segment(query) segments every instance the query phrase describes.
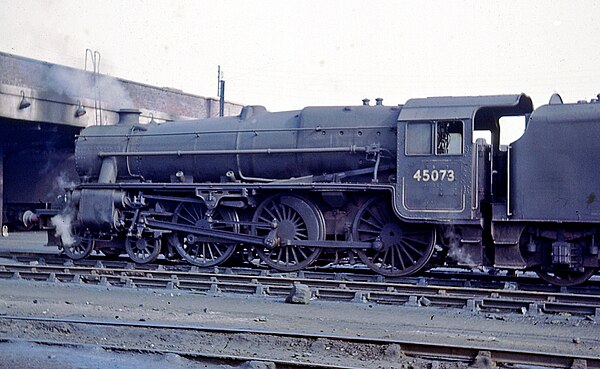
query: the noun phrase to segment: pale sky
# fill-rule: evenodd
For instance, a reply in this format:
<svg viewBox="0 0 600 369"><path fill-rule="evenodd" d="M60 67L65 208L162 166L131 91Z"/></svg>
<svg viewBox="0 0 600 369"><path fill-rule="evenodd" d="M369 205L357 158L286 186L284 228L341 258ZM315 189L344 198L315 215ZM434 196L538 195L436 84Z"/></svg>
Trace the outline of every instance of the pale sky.
<svg viewBox="0 0 600 369"><path fill-rule="evenodd" d="M524 92L531 96L536 106L547 103L552 92L559 92L567 103L595 97L600 90L600 1L252 1L192 1L0 0L0 51L83 69L86 48L99 51L101 55L100 72L152 85L171 87L204 96L216 96L217 64L222 66L226 83L226 100L247 104L262 104L272 111L298 109L310 105L340 105L361 104L361 99L383 97L385 105L396 105L414 97L517 93Z"/></svg>

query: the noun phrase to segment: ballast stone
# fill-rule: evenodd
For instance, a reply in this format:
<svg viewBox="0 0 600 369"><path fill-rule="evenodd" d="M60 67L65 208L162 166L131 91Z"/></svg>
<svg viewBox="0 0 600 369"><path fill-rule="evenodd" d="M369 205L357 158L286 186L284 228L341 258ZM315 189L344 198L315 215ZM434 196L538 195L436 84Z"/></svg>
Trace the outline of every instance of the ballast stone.
<svg viewBox="0 0 600 369"><path fill-rule="evenodd" d="M299 304L308 304L312 296L309 286L299 283L294 283L292 289L290 293L286 299L286 303Z"/></svg>

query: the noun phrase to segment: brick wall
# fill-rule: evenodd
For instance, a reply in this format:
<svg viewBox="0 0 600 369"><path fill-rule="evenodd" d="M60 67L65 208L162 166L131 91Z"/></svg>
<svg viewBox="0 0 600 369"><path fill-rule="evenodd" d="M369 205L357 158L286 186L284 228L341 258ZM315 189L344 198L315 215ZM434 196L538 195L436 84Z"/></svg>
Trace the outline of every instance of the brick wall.
<svg viewBox="0 0 600 369"><path fill-rule="evenodd" d="M117 111L122 108L136 108L160 113L165 116L182 119L203 118L218 116L218 100L190 94L178 90L156 87L100 74L94 79L93 73L74 68L59 65L0 52L0 84L8 85L43 91L54 95L58 99L65 97L94 100L98 93L104 109ZM239 104L225 102L225 115L237 115L243 106Z"/></svg>

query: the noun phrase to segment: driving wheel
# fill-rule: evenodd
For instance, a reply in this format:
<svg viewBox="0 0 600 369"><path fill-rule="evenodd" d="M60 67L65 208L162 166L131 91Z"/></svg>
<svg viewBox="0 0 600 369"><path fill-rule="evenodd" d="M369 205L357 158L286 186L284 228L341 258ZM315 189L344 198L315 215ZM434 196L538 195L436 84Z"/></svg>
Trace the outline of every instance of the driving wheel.
<svg viewBox="0 0 600 369"><path fill-rule="evenodd" d="M430 259L434 251L435 237L435 230L433 226L423 224L401 223L394 213L388 201L383 197L377 197L369 200L359 209L353 224L353 236L356 241L373 243L376 248L356 251L361 261L374 271L382 275L395 277L413 274L422 269Z"/></svg>
<svg viewBox="0 0 600 369"><path fill-rule="evenodd" d="M295 271L303 269L315 262L321 253L322 248L316 247L291 245L288 241L299 240L323 240L325 231L323 215L317 207L306 199L293 195L274 195L263 201L254 214L253 223L261 223L252 227L252 234L265 237L272 231L272 224L277 223L276 235L279 239L279 243L270 248L266 247L256 247L256 251L261 260L273 268L283 271Z"/></svg>
<svg viewBox="0 0 600 369"><path fill-rule="evenodd" d="M181 257L190 263L200 267L208 267L220 265L230 258L235 251L237 244L229 242L217 242L207 237L190 233L177 231L170 237L169 241L175 248ZM205 204L198 202L181 202L175 210L172 220L173 223L188 226L239 233L239 218L235 210L227 208L216 208L210 222L206 214L206 208Z"/></svg>

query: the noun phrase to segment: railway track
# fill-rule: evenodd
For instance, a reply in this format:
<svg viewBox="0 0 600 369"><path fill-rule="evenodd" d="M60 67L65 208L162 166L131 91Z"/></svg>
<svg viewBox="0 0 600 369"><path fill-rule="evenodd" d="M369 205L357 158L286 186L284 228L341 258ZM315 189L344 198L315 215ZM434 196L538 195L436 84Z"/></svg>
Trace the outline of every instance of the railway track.
<svg viewBox="0 0 600 369"><path fill-rule="evenodd" d="M381 277L356 273L330 273L305 271L294 273L281 273L249 268L214 268L210 270L201 270L193 267L168 264L138 265L124 261L96 260L73 261L52 255L19 255L13 253L10 259L0 259L0 278L69 283L84 283L108 286L188 290L194 293L218 294L223 293L237 293L282 298L290 294L294 283L302 283L311 289L313 299L399 305L464 309L471 313L515 313L532 315L543 314L568 314L586 316L596 319L600 318L600 290L591 283L586 287L568 290L543 288L539 290L530 290L532 285L500 279L494 281L487 276L478 280L476 276L471 279L441 278L440 274L421 277L382 281Z"/></svg>
<svg viewBox="0 0 600 369"><path fill-rule="evenodd" d="M543 292L555 292L600 295L600 275L592 278L583 285L563 287L546 284L533 273L524 273L520 272L514 275L503 273L496 274L479 271L451 268L445 269L437 268L424 272L417 276L395 277L387 277L375 274L369 268L343 267L314 267L297 272L281 272L257 268L228 266L208 268L199 268L186 263L175 263L170 261L162 260L149 264L134 264L126 257L110 257L93 255L83 260L72 260L55 252L47 253L40 253L16 251L0 251L0 258L6 258L25 263L38 262L50 264L70 264L81 266L93 266L99 263L108 267L148 270L169 270L181 272L190 271L201 271L206 272L219 271L226 274L263 275L284 275L292 277L303 277L317 279L331 279L353 281L376 282L384 283L389 282L419 285L427 285L524 290Z"/></svg>
<svg viewBox="0 0 600 369"><path fill-rule="evenodd" d="M460 368L479 360L486 360L493 365L534 366L542 368L570 368L577 367L600 368L600 357L567 355L563 353L539 352L410 341L404 340L303 333L298 332L262 330L247 328L218 328L202 326L163 324L140 322L128 322L0 316L0 341L7 342L14 341L66 346L92 345L99 346L106 350L162 354L176 354L192 360L200 361L215 360L225 363L237 363L247 361L275 362L277 368L349 368L398 367L400 363L412 362L413 367L430 367L425 363L449 361L467 364Z"/></svg>

